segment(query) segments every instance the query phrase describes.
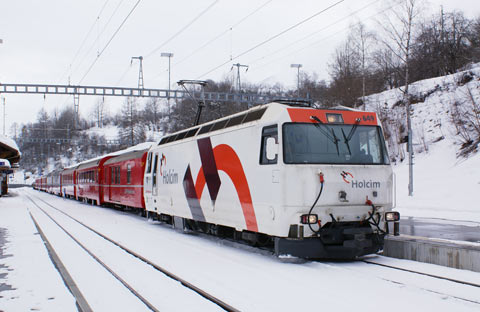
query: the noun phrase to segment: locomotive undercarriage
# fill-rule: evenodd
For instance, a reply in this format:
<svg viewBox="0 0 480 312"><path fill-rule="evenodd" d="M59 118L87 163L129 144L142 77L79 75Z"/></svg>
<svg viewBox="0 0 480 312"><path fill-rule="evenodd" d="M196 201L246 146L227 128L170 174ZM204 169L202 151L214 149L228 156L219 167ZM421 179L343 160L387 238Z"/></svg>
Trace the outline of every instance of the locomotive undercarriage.
<svg viewBox="0 0 480 312"><path fill-rule="evenodd" d="M260 247L273 247L274 238L266 234L248 231L238 231L234 228L210 223L163 214L158 214L154 212L147 212L147 218L153 220L160 221L170 225L176 229L185 232L199 232L223 238L228 238L237 241L243 241L253 246Z"/></svg>
<svg viewBox="0 0 480 312"><path fill-rule="evenodd" d="M384 233L375 232L368 223L352 222L336 222L325 224L319 231L317 236L303 238L275 238L275 254L280 255L290 255L303 258L312 259L353 259L363 255L375 253L383 248L384 237Z"/></svg>
<svg viewBox="0 0 480 312"><path fill-rule="evenodd" d="M232 239L236 241L243 241L253 246L271 248L276 256L287 255L309 259L354 259L363 255L375 253L383 248L384 235L373 231L368 223L350 222L343 222L327 223L321 230L318 236L301 238L290 238L274 237L261 233L246 231L237 231L233 228L209 223L176 217L170 215L147 212L147 218L163 222L183 232L199 232L224 238Z"/></svg>

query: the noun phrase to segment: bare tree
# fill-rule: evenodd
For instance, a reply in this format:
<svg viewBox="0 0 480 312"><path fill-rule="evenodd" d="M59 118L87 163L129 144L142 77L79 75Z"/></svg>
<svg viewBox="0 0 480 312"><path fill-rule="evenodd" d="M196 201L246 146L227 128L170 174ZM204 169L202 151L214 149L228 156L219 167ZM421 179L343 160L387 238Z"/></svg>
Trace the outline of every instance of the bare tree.
<svg viewBox="0 0 480 312"><path fill-rule="evenodd" d="M404 102L406 106L408 143L409 161L409 184L408 186L409 196L413 196L413 159L412 136L412 131L410 111L409 85L410 63L412 44L414 36L414 29L415 23L421 12L420 7L423 0L402 0L400 9L392 9L383 14L383 21L378 23L382 30L385 36L380 39L387 49L390 50L395 57L399 59L403 66L404 72L404 79L405 83L404 88L400 88L404 95Z"/></svg>
<svg viewBox="0 0 480 312"><path fill-rule="evenodd" d="M356 50L356 54L360 56L361 69L362 87L362 101L363 109L365 110L366 81L367 71L367 64L370 52L372 42L375 37L373 33L367 30L365 24L359 22L352 26L349 38L349 41L351 41L354 49Z"/></svg>
<svg viewBox="0 0 480 312"><path fill-rule="evenodd" d="M102 128L104 124L104 121L106 112L106 107L104 99L99 99L95 104L92 114L94 118L96 121L97 127Z"/></svg>
<svg viewBox="0 0 480 312"><path fill-rule="evenodd" d="M330 86L330 90L332 97L336 98L337 105L342 105L351 107L355 106L357 101L361 94L360 86L357 81L361 74L361 66L359 56L349 40L347 40L342 44L336 48L333 60L329 65L329 73L332 80Z"/></svg>
<svg viewBox="0 0 480 312"><path fill-rule="evenodd" d="M158 130L158 123L160 116L161 118L160 103L160 99L156 98L152 98L146 103L145 108L143 114L144 120L150 124L151 124L153 130L156 131Z"/></svg>
<svg viewBox="0 0 480 312"><path fill-rule="evenodd" d="M119 133L121 144L131 146L145 141L146 137L145 130L141 122L140 114L138 112L136 99L128 97L125 102L122 108L121 115L121 120L120 124L122 128Z"/></svg>

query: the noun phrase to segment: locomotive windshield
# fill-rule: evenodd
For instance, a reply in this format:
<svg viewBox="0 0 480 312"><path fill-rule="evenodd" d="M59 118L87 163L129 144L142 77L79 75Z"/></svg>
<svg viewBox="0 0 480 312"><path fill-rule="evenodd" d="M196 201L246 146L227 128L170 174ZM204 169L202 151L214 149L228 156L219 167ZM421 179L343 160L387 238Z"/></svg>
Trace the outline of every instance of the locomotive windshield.
<svg viewBox="0 0 480 312"><path fill-rule="evenodd" d="M283 150L284 162L288 164L377 164L389 164L388 156L380 127L376 126L349 125L341 124L324 124L302 123L287 123L283 125Z"/></svg>

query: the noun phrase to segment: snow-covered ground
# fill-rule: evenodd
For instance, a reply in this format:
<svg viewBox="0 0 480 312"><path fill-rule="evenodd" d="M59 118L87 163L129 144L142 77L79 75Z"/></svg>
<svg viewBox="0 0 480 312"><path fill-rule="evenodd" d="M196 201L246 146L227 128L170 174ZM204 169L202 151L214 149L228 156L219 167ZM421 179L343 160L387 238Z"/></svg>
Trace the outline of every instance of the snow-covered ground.
<svg viewBox="0 0 480 312"><path fill-rule="evenodd" d="M5 267L0 268L0 274L7 273L1 282L17 289L1 291L0 310L11 311L26 311L32 309L44 311L75 311L71 297L66 290L45 253L29 246L42 245L27 211L31 211L50 240L67 240L56 233L55 227L24 195L40 197L153 261L242 311L294 311L318 308L338 311L387 309L391 311L478 311L479 305L455 298L479 301L480 290L476 288L370 265L361 262L329 263L302 261L295 259L279 259L267 253L202 235L183 234L156 222L148 222L140 217L110 209L87 205L27 189L12 190L14 196L3 198L0 210L0 228L6 229L4 253L13 255L0 261ZM480 284L480 273L471 272L424 264L375 256L374 260L415 270L419 269L429 273ZM87 270L82 279L91 281L92 285L78 283L80 289L89 302L103 301L95 311L103 311L113 296L107 291L109 284L104 274L91 274ZM166 286L162 280L145 276L138 281L159 292L175 303L177 308L169 307L162 310L184 311L190 302L175 296L173 288ZM72 261L71 258L80 258L72 248L63 252L56 250L69 270L80 272L87 267L86 261ZM114 262L125 271L131 267L114 253L102 252L102 260ZM77 237L94 248L93 239L86 233L77 232ZM133 303L118 299L124 303L120 310L135 311ZM197 305L196 311L211 311ZM44 209L57 216L52 209L42 205ZM105 291L89 291L89 287ZM59 219L60 224L68 225L66 221ZM57 248L61 248L61 242L56 241Z"/></svg>
<svg viewBox="0 0 480 312"><path fill-rule="evenodd" d="M413 174L414 180L414 191L412 197L408 196L408 166L407 162L394 166L394 171L396 175L397 210L404 216L435 218L463 221L474 221L480 223L480 153L467 159L457 159L455 155L456 151L453 144L446 139L433 145L428 153L417 154L414 160Z"/></svg>

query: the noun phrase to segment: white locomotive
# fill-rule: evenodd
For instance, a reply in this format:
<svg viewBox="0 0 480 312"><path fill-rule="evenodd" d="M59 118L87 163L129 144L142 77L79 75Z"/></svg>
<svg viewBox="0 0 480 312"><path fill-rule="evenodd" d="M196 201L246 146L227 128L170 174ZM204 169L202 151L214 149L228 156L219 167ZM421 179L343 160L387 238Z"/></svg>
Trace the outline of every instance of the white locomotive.
<svg viewBox="0 0 480 312"><path fill-rule="evenodd" d="M274 244L275 253L310 258L351 258L376 252L382 248L384 235L389 230L386 221L399 221L398 213L392 212L393 196L393 176L379 120L375 113L347 109L320 109L271 103L165 136L148 153L144 179L144 196L147 213L182 228L199 229L209 233L230 235L258 244Z"/></svg>

